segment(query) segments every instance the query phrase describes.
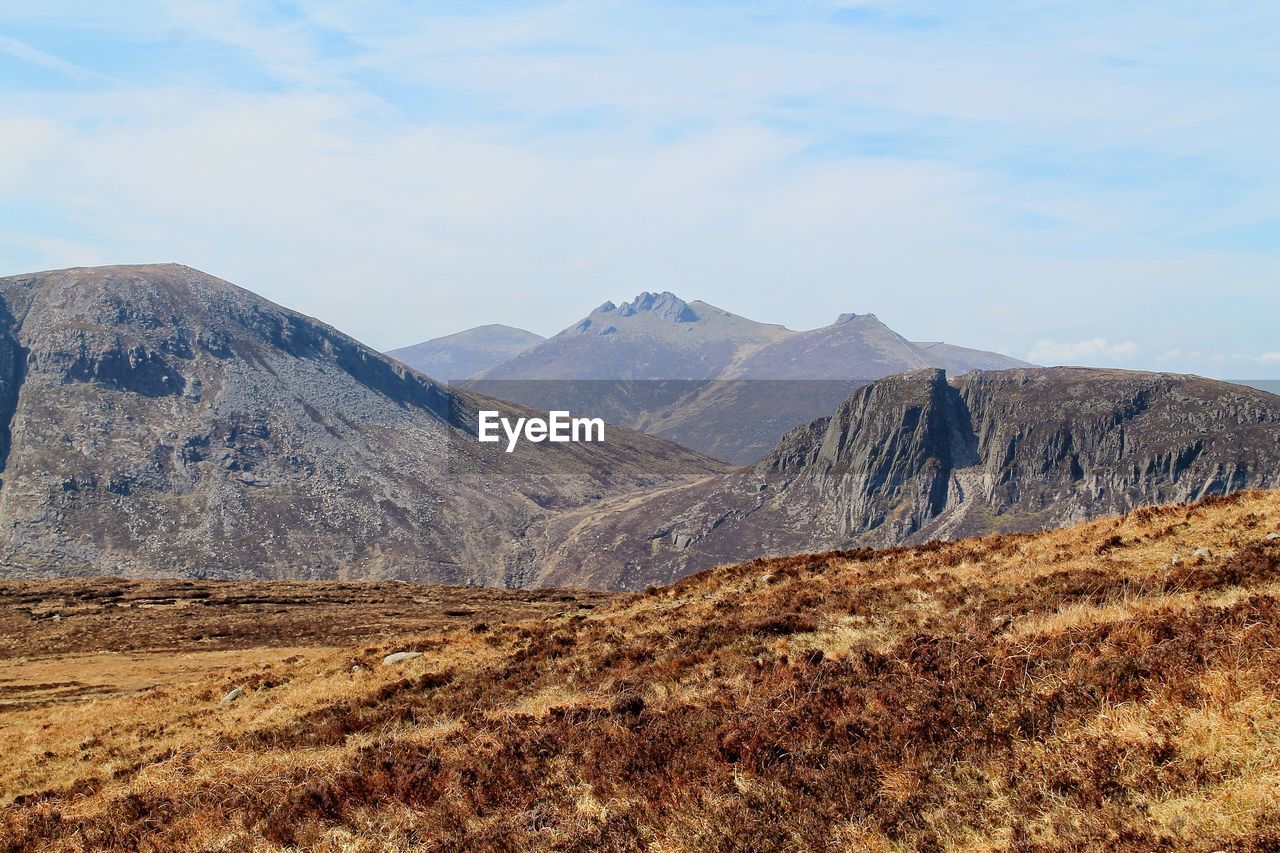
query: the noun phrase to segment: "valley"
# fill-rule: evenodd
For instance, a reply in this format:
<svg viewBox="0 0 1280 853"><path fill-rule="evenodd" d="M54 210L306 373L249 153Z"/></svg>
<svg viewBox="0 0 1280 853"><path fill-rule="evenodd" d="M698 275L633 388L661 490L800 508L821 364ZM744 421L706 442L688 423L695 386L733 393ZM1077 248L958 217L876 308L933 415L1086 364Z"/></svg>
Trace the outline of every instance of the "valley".
<svg viewBox="0 0 1280 853"><path fill-rule="evenodd" d="M399 582L364 583L87 579L39 581L0 581L0 729L15 723L8 715L84 701L133 694L163 686L194 683L210 675L226 676L331 656L352 643L379 643L408 632L484 631L492 624L591 611L616 599L608 593L569 590L511 591L473 587L426 586Z"/></svg>

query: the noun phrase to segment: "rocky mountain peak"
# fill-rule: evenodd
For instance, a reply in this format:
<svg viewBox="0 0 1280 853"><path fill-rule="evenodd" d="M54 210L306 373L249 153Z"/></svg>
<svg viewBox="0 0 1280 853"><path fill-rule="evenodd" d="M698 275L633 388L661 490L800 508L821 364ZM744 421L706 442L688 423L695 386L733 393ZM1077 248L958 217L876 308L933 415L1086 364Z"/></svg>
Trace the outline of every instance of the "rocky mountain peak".
<svg viewBox="0 0 1280 853"><path fill-rule="evenodd" d="M859 314L855 313L841 313L831 326L839 326L852 324L872 326L882 326L883 324L874 313Z"/></svg>
<svg viewBox="0 0 1280 853"><path fill-rule="evenodd" d="M671 292L654 293L645 291L641 293L630 302L624 302L618 310L619 316L626 317L645 312L652 314L663 319L680 323L695 322L700 319L699 315L683 300Z"/></svg>

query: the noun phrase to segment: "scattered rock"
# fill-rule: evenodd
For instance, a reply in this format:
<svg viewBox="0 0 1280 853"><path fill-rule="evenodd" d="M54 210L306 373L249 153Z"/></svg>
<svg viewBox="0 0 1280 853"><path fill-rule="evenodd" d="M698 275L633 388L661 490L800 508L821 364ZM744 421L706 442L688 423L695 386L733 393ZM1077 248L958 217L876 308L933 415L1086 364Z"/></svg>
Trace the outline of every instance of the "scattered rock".
<svg viewBox="0 0 1280 853"><path fill-rule="evenodd" d="M1169 562L1169 566L1177 566L1182 563L1182 559L1180 555L1174 554L1171 558Z"/></svg>
<svg viewBox="0 0 1280 853"><path fill-rule="evenodd" d="M1270 542L1280 541L1280 533L1276 532L1271 532L1265 537L1265 541Z"/></svg>
<svg viewBox="0 0 1280 853"><path fill-rule="evenodd" d="M775 581L775 575L771 573L767 573L762 575L758 579L760 583L769 584Z"/></svg>
<svg viewBox="0 0 1280 853"><path fill-rule="evenodd" d="M403 651L387 655L383 660L383 665L393 665L417 658L422 657L422 653L407 651Z"/></svg>
<svg viewBox="0 0 1280 853"><path fill-rule="evenodd" d="M350 672L354 674L355 673L359 673L365 671L365 668L358 664L352 666Z"/></svg>
<svg viewBox="0 0 1280 853"><path fill-rule="evenodd" d="M1206 547L1198 547L1192 553L1192 557L1198 561L1203 561L1212 559L1213 553L1211 549Z"/></svg>
<svg viewBox="0 0 1280 853"><path fill-rule="evenodd" d="M219 703L220 706L228 705L241 698L244 694L244 690L239 687L233 689L222 698Z"/></svg>

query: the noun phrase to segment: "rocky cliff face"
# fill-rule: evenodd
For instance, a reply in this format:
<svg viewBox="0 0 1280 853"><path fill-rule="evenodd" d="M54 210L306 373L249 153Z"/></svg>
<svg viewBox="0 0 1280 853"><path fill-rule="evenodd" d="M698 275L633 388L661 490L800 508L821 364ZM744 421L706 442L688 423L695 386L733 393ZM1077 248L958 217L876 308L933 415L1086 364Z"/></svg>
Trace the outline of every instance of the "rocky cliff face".
<svg viewBox="0 0 1280 853"><path fill-rule="evenodd" d="M558 581L579 548L610 556L589 580L600 585L633 588L725 562L797 551L920 542L995 531L1024 531L1060 525L1156 503L1177 502L1254 487L1280 487L1280 396L1196 377L1107 370L1053 368L974 373L948 381L942 371L924 370L883 379L857 390L831 416L793 430L764 458L748 470L666 492L659 498L600 517L544 564L546 582Z"/></svg>
<svg viewBox="0 0 1280 853"><path fill-rule="evenodd" d="M194 269L164 265L79 269L0 279L0 574L71 574L186 575L221 577L391 577L453 583L517 584L529 571L524 537L533 522L550 512L724 468L659 440L615 430L606 446L559 445L509 454L483 452L469 436L479 398L452 391L326 326Z"/></svg>

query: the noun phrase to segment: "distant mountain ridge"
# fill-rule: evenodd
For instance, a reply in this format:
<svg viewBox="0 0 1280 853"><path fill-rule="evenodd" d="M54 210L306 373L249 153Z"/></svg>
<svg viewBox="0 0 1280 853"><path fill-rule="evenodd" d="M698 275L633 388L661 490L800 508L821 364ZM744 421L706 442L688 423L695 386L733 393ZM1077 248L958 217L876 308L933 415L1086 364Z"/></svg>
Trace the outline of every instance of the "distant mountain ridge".
<svg viewBox="0 0 1280 853"><path fill-rule="evenodd" d="M702 302L686 302L670 292L642 292L634 300L617 305L606 301L586 317L543 342L472 378L480 380L701 380L719 378L748 355L793 333L781 326L755 322Z"/></svg>
<svg viewBox="0 0 1280 853"><path fill-rule="evenodd" d="M499 324L488 324L390 351L386 354L428 376L447 383L456 383L501 363L545 340L542 336L526 330Z"/></svg>
<svg viewBox="0 0 1280 853"><path fill-rule="evenodd" d="M872 314L843 314L831 325L807 331L794 331L780 325L755 322L704 302L687 302L669 291L643 292L621 306L607 301L578 322L554 336L472 377L481 380L542 379L666 380L765 379L842 380L872 378L924 367L939 367L958 374L971 369L1006 369L1031 365L1008 356L939 343L914 344L892 331Z"/></svg>
<svg viewBox="0 0 1280 853"><path fill-rule="evenodd" d="M1070 524L1147 505L1181 502L1245 489L1280 487L1280 396L1195 376L1081 368L1045 368L974 373L949 380L941 370L927 369L881 379L855 391L833 414L792 430L756 464L738 472L663 491L648 500L595 508L589 518L556 519L556 525L574 525L575 535L543 560L539 584L554 585L569 577L596 586L635 590L720 564L764 556L855 547L918 543L1002 531L1031 531Z"/></svg>
<svg viewBox="0 0 1280 853"><path fill-rule="evenodd" d="M830 412L853 388L894 373L936 366L954 373L1023 367L1027 364L1007 356L940 343L915 344L894 332L872 314L843 314L830 326L801 332L744 318L703 302L686 302L671 292L644 292L620 306L608 301L562 332L480 373L462 386L538 408L566 408L673 440L698 451L738 464L753 462L790 428Z"/></svg>

